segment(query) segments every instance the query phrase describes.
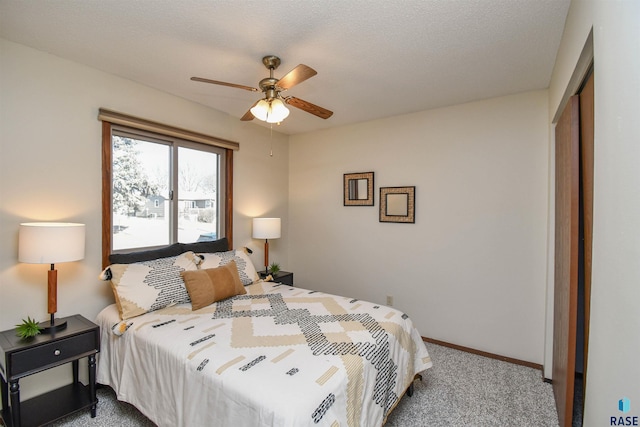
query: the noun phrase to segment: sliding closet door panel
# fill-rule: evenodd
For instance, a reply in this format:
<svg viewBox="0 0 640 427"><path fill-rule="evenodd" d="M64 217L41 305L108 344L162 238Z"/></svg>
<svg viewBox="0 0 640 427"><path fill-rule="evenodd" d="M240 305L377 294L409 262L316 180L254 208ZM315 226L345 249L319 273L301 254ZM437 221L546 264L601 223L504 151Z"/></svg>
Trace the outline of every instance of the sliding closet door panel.
<svg viewBox="0 0 640 427"><path fill-rule="evenodd" d="M579 97L575 96L570 99L556 126L556 182L555 255L554 325L553 354L553 386L560 426L571 426L572 418L575 364L578 270L579 194Z"/></svg>
<svg viewBox="0 0 640 427"><path fill-rule="evenodd" d="M583 198L584 234L584 317L585 328L584 359L583 365L585 370L587 365L590 312L591 278L592 262L593 218L593 179L594 157L594 75L592 72L580 94L580 138L582 175L581 173ZM584 379L586 387L586 371Z"/></svg>

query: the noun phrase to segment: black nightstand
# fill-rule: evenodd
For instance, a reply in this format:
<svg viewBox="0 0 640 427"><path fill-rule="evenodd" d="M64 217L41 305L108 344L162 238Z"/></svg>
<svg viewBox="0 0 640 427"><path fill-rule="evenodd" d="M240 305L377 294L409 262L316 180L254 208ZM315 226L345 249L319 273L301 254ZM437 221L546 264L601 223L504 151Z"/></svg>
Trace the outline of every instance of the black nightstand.
<svg viewBox="0 0 640 427"><path fill-rule="evenodd" d="M293 286L293 273L291 272L284 271L280 271L276 274L272 274L273 280L274 282L281 283L287 285ZM264 279L267 275L265 272L259 272L260 278Z"/></svg>
<svg viewBox="0 0 640 427"><path fill-rule="evenodd" d="M67 320L67 327L60 331L39 335L27 340L23 340L16 336L15 328L0 332L0 369L2 408L2 417L6 426L38 426L52 422L77 411L87 408L91 408L91 417L95 417L97 404L96 391L96 355L100 349L99 326L79 315L58 319L61 322ZM73 383L20 403L19 379L70 362L72 363ZM78 360L88 356L89 385L85 386L78 380Z"/></svg>

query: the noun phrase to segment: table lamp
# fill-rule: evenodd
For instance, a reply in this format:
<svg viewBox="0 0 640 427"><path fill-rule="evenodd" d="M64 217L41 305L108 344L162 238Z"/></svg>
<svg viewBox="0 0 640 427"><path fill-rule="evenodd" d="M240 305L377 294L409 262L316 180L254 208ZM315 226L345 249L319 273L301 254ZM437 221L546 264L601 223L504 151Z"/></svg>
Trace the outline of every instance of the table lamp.
<svg viewBox="0 0 640 427"><path fill-rule="evenodd" d="M50 323L42 325L44 332L58 331L66 328L66 321L56 323L55 316L57 309L57 271L54 266L55 263L76 261L84 258L85 246L85 225L76 223L37 222L39 223L21 223L19 230L19 253L18 260L25 263L38 264L50 264L51 268L48 272L48 312L50 316Z"/></svg>
<svg viewBox="0 0 640 427"><path fill-rule="evenodd" d="M265 270L265 274L268 274L269 256L269 246L268 239L281 238L281 218L253 218L253 230L252 237L258 239L265 239L264 260Z"/></svg>

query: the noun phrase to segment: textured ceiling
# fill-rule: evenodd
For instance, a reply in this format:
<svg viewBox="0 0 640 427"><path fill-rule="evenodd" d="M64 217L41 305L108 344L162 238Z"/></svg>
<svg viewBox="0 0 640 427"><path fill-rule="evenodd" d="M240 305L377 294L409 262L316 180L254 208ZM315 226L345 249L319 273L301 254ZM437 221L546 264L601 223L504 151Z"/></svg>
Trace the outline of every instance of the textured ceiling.
<svg viewBox="0 0 640 427"><path fill-rule="evenodd" d="M0 37L96 68L209 106L239 119L261 95L246 91L190 81L191 75L256 87L269 71L260 63L263 55L274 54L283 59L274 77L280 78L300 62L314 68L319 74L285 92L333 111L333 118L323 120L295 108L277 130L293 134L548 87L570 0L291 0L287 1L197 0L30 0L0 0Z"/></svg>

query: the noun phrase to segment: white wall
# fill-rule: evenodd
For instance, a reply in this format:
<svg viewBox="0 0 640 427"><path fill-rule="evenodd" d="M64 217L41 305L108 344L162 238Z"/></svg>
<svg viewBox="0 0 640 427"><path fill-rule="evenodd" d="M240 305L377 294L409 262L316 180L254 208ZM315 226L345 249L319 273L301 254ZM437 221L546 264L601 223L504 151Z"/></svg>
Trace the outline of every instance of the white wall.
<svg viewBox="0 0 640 427"><path fill-rule="evenodd" d="M83 261L58 265L58 317L79 313L92 320L113 298L109 285L97 279L101 266L101 124L97 119L98 109L102 107L239 142L241 150L234 152L234 247L249 246L256 251L252 257L256 266L261 267L263 242L251 239L251 217L260 215L279 216L287 223L288 171L288 136L274 132L273 157L269 157L269 130L139 84L0 39L0 243L0 330L10 329L28 315L41 320L46 320L46 265L20 264L17 260L17 236L19 223L27 221L58 220L81 222L87 225L86 255ZM63 372L43 373L21 380L23 398L69 380L66 367ZM272 246L272 259L288 266L287 230Z"/></svg>
<svg viewBox="0 0 640 427"><path fill-rule="evenodd" d="M548 138L548 101L545 90L428 111L290 137L290 222L291 264L295 272L297 285L384 303L387 295L393 295L396 307L411 315L423 336L540 364L543 360L546 266ZM416 185L416 224L379 223L379 187ZM375 207L343 207L343 173L375 171Z"/></svg>
<svg viewBox="0 0 640 427"><path fill-rule="evenodd" d="M574 1L571 5L550 88L550 117L556 113L589 32L592 28L595 70L595 133L593 254L591 314L584 427L610 425L610 416L640 416L640 365L637 360L640 347L640 125L640 38L640 2L633 0L609 1ZM617 401L625 396L631 400L631 413L623 414L617 410Z"/></svg>
<svg viewBox="0 0 640 427"><path fill-rule="evenodd" d="M640 1L573 0L549 91L535 92L452 107L293 137L288 158L287 137L274 133L274 158L268 157L268 131L176 97L0 39L0 299L0 329L10 328L26 315L46 317L45 267L17 263L17 224L27 220L69 220L87 223L87 253L84 261L59 265L59 315L80 313L90 318L113 299L107 286L95 279L100 268L100 128L96 110L104 107L237 141L242 145L235 157L234 246L248 245L257 250L252 259L258 267L262 261L261 242L250 239L250 218L258 214L283 217L283 238L271 243L271 258L294 272L297 284L381 302L391 293L396 306L415 318L422 335L542 364L546 266L546 227L548 191L549 122L557 110L589 31L593 26L596 68L594 245L592 309L585 426L609 425L609 417L617 415L617 400L624 396L631 398L633 415L638 415L640 367L636 359L640 343L640 233L640 120ZM378 222L379 186L417 185L416 224L383 224ZM375 171L377 204L373 207L342 207L342 173ZM67 380L68 372L52 374L44 373L21 381L24 397Z"/></svg>

